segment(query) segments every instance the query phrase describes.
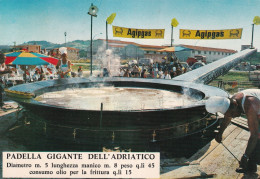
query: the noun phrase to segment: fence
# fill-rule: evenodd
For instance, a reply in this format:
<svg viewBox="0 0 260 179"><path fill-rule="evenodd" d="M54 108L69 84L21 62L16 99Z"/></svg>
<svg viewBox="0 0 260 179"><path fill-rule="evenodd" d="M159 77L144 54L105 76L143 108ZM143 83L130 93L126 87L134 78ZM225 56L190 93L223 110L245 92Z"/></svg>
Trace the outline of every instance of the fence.
<svg viewBox="0 0 260 179"><path fill-rule="evenodd" d="M259 83L260 79L260 71L253 71L249 73L249 80L252 81L258 81Z"/></svg>
<svg viewBox="0 0 260 179"><path fill-rule="evenodd" d="M255 88L259 88L260 90L260 80L248 81L241 81L235 80L231 81L215 80L209 85L214 86L215 86L224 90L232 94L233 94L240 91L244 89Z"/></svg>

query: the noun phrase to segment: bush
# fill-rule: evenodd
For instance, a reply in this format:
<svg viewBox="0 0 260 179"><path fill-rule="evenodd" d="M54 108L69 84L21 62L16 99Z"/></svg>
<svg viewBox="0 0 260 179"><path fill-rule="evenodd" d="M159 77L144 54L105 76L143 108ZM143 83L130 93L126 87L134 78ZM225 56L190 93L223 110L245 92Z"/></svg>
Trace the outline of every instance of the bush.
<svg viewBox="0 0 260 179"><path fill-rule="evenodd" d="M80 59L78 60L73 60L72 63L90 63L90 59Z"/></svg>

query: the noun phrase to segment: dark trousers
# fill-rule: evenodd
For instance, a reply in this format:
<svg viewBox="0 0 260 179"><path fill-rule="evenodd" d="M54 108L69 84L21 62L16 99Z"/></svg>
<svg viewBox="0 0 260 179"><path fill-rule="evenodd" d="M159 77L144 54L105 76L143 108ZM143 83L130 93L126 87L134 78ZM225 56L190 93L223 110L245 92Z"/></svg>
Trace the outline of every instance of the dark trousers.
<svg viewBox="0 0 260 179"><path fill-rule="evenodd" d="M260 165L260 140L259 138L256 146L254 150L249 158L249 163L256 164Z"/></svg>
<svg viewBox="0 0 260 179"><path fill-rule="evenodd" d="M260 140L259 138L256 146L254 150L250 156L246 167L246 170L253 172L256 172L257 170L257 163L259 166L260 162Z"/></svg>

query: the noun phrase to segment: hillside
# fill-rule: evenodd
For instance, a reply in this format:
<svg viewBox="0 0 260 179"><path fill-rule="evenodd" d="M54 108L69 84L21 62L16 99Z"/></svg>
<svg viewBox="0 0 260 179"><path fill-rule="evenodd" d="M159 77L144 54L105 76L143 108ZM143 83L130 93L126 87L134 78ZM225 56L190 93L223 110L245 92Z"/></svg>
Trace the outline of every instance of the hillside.
<svg viewBox="0 0 260 179"><path fill-rule="evenodd" d="M46 41L27 41L29 42L25 42L22 44L18 44L21 45L26 45L24 44L29 45L27 44L32 45L41 45L42 50L43 49L46 48L47 49L51 49L60 47L60 44L56 44Z"/></svg>
<svg viewBox="0 0 260 179"><path fill-rule="evenodd" d="M13 46L4 45L0 45L0 51L4 53L9 52L11 51L12 47Z"/></svg>
<svg viewBox="0 0 260 179"><path fill-rule="evenodd" d="M49 49L57 48L65 46L70 47L76 48L82 50L86 50L86 48L90 45L90 41L88 39L87 41L81 40L74 40L76 41L68 42L67 42L66 46L65 43L61 44L56 44L46 41L29 41L22 44L21 45L27 44L34 45L41 45L41 48L44 49L44 48Z"/></svg>

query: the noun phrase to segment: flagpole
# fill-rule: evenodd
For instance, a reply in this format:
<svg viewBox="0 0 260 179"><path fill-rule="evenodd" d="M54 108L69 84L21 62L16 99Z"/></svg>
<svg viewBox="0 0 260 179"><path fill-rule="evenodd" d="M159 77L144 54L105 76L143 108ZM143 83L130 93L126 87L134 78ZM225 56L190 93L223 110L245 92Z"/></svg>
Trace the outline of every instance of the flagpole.
<svg viewBox="0 0 260 179"><path fill-rule="evenodd" d="M116 13L112 13L106 20L106 51L108 48L108 24L112 24L116 15Z"/></svg>
<svg viewBox="0 0 260 179"><path fill-rule="evenodd" d="M106 51L108 48L108 24L106 20Z"/></svg>
<svg viewBox="0 0 260 179"><path fill-rule="evenodd" d="M91 14L91 38L90 51L90 55L91 61L90 59L91 63L91 69L90 76L92 76L92 59L93 61L92 57L93 59L92 52L92 44L93 46L92 42L93 44L92 39L92 25L93 21L93 17Z"/></svg>
<svg viewBox="0 0 260 179"><path fill-rule="evenodd" d="M251 44L251 48L253 48L253 42L254 30L254 22L252 25L252 35Z"/></svg>
<svg viewBox="0 0 260 179"><path fill-rule="evenodd" d="M173 37L173 26L170 27L172 27L171 34L171 48L173 44L172 45Z"/></svg>
<svg viewBox="0 0 260 179"><path fill-rule="evenodd" d="M67 34L68 33L64 32L65 40L65 47L67 47L66 42L66 38Z"/></svg>
<svg viewBox="0 0 260 179"><path fill-rule="evenodd" d="M90 76L92 76L92 69L93 61L92 63L93 59L93 51L92 53L93 47L92 48L93 44L92 34L93 28L93 16L97 17L98 8L91 3L91 6L88 13L91 17L91 31L90 46L90 59L91 63L90 66L91 64L90 68L91 68L90 72Z"/></svg>

